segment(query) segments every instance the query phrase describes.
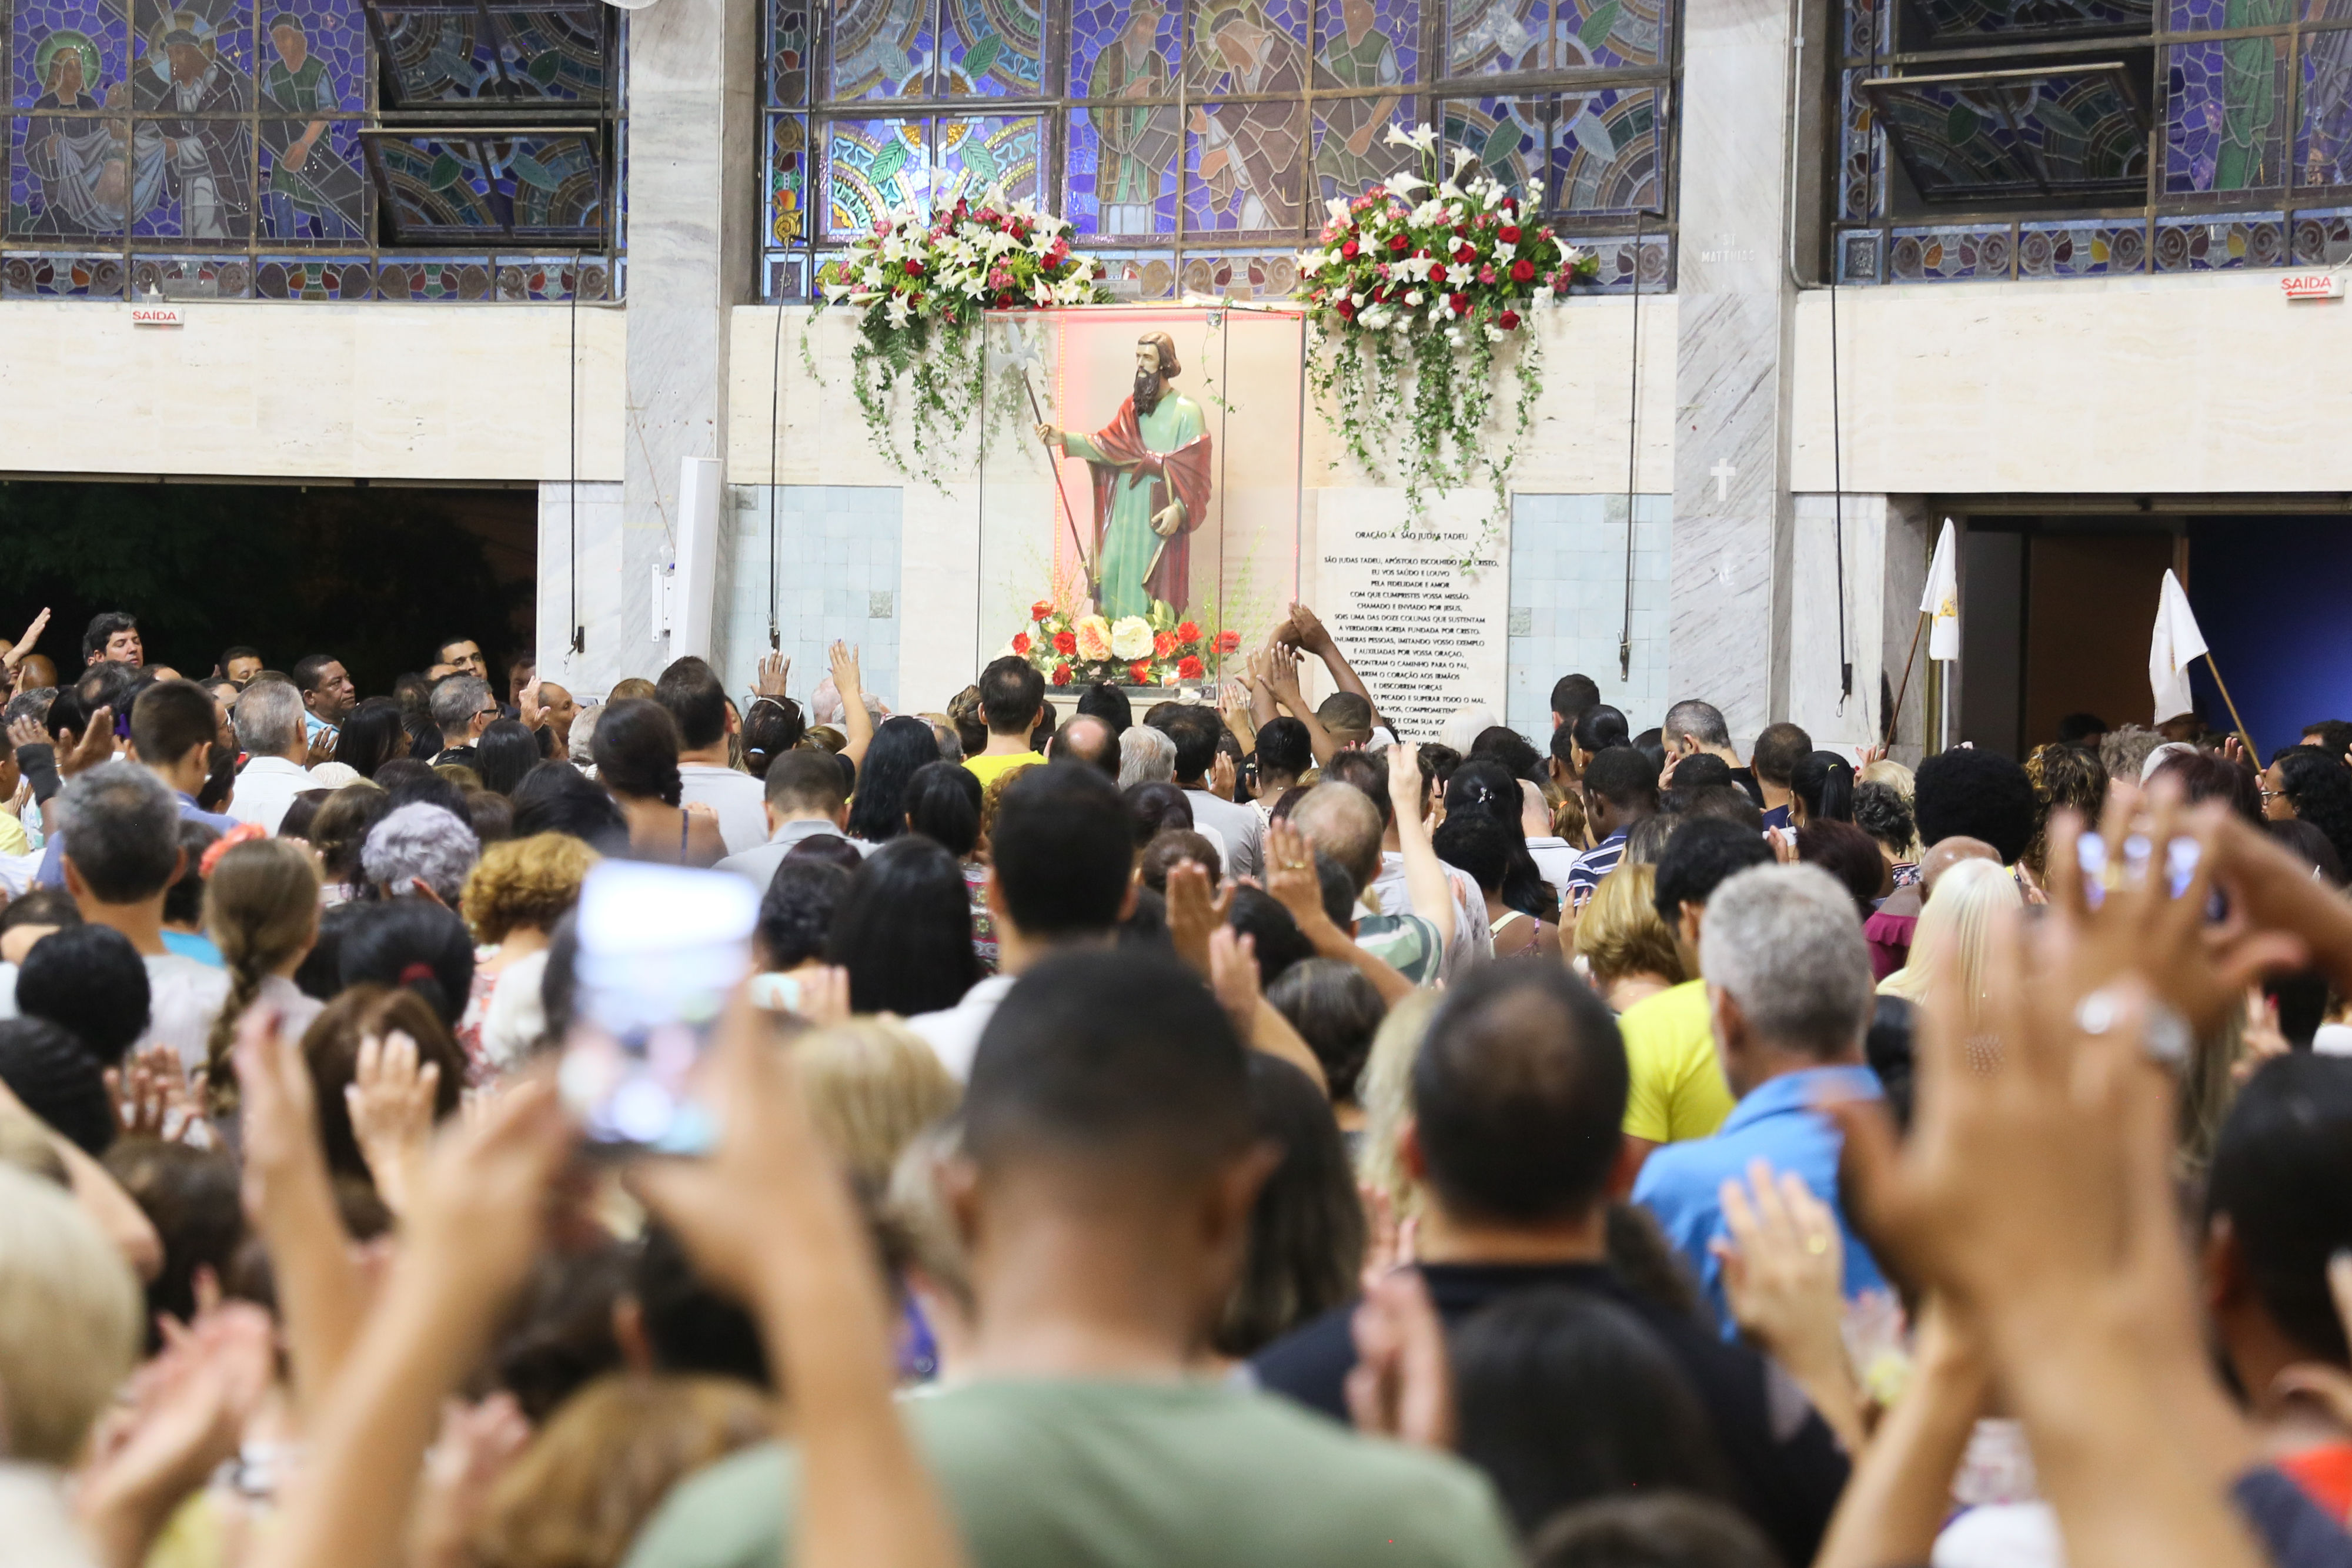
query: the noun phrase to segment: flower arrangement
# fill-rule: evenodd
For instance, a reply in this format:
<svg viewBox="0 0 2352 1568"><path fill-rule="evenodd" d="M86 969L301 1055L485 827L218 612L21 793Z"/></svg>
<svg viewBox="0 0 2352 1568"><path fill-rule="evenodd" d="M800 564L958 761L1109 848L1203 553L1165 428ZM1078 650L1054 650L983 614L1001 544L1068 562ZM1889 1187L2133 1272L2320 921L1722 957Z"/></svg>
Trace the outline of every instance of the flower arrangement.
<svg viewBox="0 0 2352 1568"><path fill-rule="evenodd" d="M1031 606L1031 622L1013 637L1005 652L1027 660L1055 687L1108 682L1121 686L1170 686L1209 680L1208 658L1236 652L1241 633L1181 617L1165 601L1153 601L1148 614L1111 621L1094 612L1090 603L1063 604L1042 599Z"/></svg>
<svg viewBox="0 0 2352 1568"><path fill-rule="evenodd" d="M1388 141L1418 154L1424 172L1402 172L1350 201L1333 199L1317 246L1300 256L1301 298L1312 314L1318 344L1311 372L1326 418L1368 476L1380 476L1373 432L1409 431L1402 464L1408 528L1426 516L1428 493L1487 483L1497 496L1488 536L1500 527L1511 470L1529 430L1541 383L1540 347L1528 327L1530 311L1598 272L1595 259L1561 242L1464 147L1453 150L1451 176L1440 177L1436 131L1425 123L1412 132L1391 126ZM1488 436L1497 350L1514 350L1517 380L1515 429L1497 455Z"/></svg>
<svg viewBox="0 0 2352 1568"><path fill-rule="evenodd" d="M977 207L963 197L929 214L901 211L877 221L844 257L821 269L816 311L840 305L859 310L861 338L853 353L854 393L877 446L900 473L944 487L948 461L962 433L982 423L974 415L985 364L979 329L982 312L1103 302L1110 298L1098 263L1072 250L1069 223L992 191ZM911 387L912 463L901 454L891 431L892 395L902 378Z"/></svg>

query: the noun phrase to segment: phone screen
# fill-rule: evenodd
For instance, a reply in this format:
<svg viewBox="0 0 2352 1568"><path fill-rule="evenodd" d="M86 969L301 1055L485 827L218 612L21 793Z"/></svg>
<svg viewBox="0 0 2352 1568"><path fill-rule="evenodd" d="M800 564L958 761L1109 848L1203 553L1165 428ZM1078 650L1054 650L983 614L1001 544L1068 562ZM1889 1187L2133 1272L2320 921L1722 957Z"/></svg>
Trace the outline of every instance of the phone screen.
<svg viewBox="0 0 2352 1568"><path fill-rule="evenodd" d="M709 1152L717 1133L715 1116L697 1096L693 1077L732 988L751 972L759 891L747 880L730 873L608 861L592 870L583 885L578 916L577 1019L564 1047L559 1082L566 1103L583 1122L590 1148L615 1155L646 1153L688 1155Z"/></svg>

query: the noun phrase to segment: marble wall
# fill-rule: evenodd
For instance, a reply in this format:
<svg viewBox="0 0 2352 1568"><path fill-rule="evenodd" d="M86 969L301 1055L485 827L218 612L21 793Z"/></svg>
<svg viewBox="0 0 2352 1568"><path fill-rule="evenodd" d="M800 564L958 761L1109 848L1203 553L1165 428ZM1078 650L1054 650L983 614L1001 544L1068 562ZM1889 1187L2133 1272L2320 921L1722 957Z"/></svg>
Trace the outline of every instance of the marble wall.
<svg viewBox="0 0 2352 1568"><path fill-rule="evenodd" d="M602 695L626 674L636 673L632 650L624 648L625 632L646 638L646 621L625 624L622 606L622 486L616 480L572 486L560 482L539 486L537 614L539 668L543 677L559 682L583 702ZM575 650L572 640L575 627L582 632L582 645Z"/></svg>
<svg viewBox="0 0 2352 1568"><path fill-rule="evenodd" d="M597 482L620 478L625 315L619 307L508 304L340 304L325 302L186 301L181 329L132 328L125 305L15 299L0 305L0 473L457 481L567 480L573 472Z"/></svg>
<svg viewBox="0 0 2352 1568"><path fill-rule="evenodd" d="M1677 694L1704 693L1723 710L1736 742L1742 744L1789 706L1790 594L1786 590L1793 545L1783 431L1789 366L1787 336L1795 298L1784 260L1790 237L1785 120L1790 11L1784 0L1686 0L1682 140L1695 153L1682 160L1668 682Z"/></svg>
<svg viewBox="0 0 2352 1568"><path fill-rule="evenodd" d="M1624 495L1519 495L1514 497L1509 580L1508 705L1504 720L1543 748L1551 736L1550 688L1562 674L1582 672L1600 684L1603 701L1624 710L1636 731L1657 722L1671 698L1665 683L1671 497L1638 494L1633 498L1632 659L1630 678L1620 678L1619 638L1624 617L1627 531Z"/></svg>

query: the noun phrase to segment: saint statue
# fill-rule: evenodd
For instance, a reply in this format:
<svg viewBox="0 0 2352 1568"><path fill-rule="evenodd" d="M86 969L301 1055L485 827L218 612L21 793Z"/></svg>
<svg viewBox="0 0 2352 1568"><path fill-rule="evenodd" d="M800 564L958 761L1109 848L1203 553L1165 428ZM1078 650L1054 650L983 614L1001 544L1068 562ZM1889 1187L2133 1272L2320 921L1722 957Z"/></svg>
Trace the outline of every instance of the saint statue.
<svg viewBox="0 0 2352 1568"><path fill-rule="evenodd" d="M1096 533L1097 611L1108 619L1146 615L1155 599L1181 612L1187 602L1190 535L1206 517L1211 490L1211 443L1200 404L1167 384L1181 372L1171 338L1166 332L1150 332L1138 341L1134 389L1108 426L1089 436L1040 423L1035 432L1046 445L1087 462L1092 469Z"/></svg>

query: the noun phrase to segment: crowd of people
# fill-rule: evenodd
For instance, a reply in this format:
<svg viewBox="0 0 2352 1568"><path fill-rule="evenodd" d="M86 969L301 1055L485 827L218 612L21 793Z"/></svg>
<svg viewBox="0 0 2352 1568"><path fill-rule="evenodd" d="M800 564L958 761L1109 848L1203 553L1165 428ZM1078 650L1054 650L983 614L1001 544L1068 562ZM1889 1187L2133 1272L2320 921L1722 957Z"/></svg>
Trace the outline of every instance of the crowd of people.
<svg viewBox="0 0 2352 1568"><path fill-rule="evenodd" d="M805 706L772 654L740 701L698 657L584 701L464 636L364 699L340 660L226 648L202 680L149 663L133 615L99 616L68 679L38 648L47 613L0 654L9 689L0 801L0 1561L59 1568L923 1568L1403 1563L1431 1568L2305 1568L2352 1564L2352 723L2325 721L2263 762L2189 719L2152 730L2075 715L2021 763L1984 749L1846 757L1778 722L1741 747L1716 706L1680 700L1642 730L1581 674L1556 685L1545 747L1473 706L1430 736L1400 735L1320 620L1298 605L1208 703L1092 686L1062 710L1027 660L1002 657L936 711L891 714L840 644ZM584 1030L582 888L615 860L693 868L702 896L755 889L754 958L694 1071L717 1141L695 1158L588 1150L558 1080Z"/></svg>

